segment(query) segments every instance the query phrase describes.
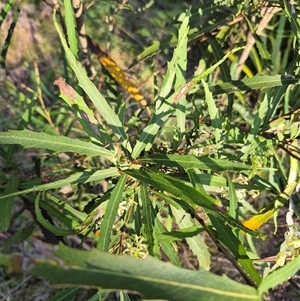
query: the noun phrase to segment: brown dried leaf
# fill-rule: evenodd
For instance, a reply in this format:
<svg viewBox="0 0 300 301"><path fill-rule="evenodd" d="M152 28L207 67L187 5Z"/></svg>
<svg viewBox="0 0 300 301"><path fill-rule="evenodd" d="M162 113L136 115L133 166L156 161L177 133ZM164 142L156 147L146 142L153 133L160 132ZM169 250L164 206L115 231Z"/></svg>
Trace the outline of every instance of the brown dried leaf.
<svg viewBox="0 0 300 301"><path fill-rule="evenodd" d="M64 79L61 77L58 78L58 79L53 82L53 84L58 86L60 90L61 93L68 97L72 100L75 101L76 99L75 91L74 90L70 85L66 83L65 79Z"/></svg>

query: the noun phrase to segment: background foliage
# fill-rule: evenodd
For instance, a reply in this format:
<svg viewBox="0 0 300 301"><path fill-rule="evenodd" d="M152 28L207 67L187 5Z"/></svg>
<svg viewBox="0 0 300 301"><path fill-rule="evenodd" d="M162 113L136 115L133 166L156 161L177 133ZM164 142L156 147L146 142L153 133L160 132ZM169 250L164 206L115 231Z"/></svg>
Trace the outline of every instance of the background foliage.
<svg viewBox="0 0 300 301"><path fill-rule="evenodd" d="M297 300L299 296L299 249L300 245L298 184L299 170L299 28L298 7L288 1L169 1L76 1L30 2L9 0L1 6L0 25L5 34L1 40L1 130L0 137L1 173L0 218L2 281L1 288L3 301L25 296L23 282L30 286L30 275L40 275L52 284L67 285L62 289L45 293L45 284L40 285L47 300L138 300L142 298L174 300L239 300ZM12 276L11 272L25 273L21 282ZM33 289L28 292L30 300L35 300L35 293Z"/></svg>

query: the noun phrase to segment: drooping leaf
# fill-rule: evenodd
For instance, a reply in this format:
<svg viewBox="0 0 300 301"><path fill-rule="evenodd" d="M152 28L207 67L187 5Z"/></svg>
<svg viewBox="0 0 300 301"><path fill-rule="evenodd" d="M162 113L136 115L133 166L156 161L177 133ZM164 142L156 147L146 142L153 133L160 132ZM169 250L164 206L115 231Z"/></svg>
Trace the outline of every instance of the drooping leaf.
<svg viewBox="0 0 300 301"><path fill-rule="evenodd" d="M63 236L73 235L74 233L75 232L71 229L63 229L54 225L51 223L46 219L44 217L40 209L39 204L40 195L38 195L35 202L35 211L36 217L39 223L54 234L56 235Z"/></svg>
<svg viewBox="0 0 300 301"><path fill-rule="evenodd" d="M24 272L39 275L48 279L54 284L84 285L100 287L107 289L122 289L140 292L144 298L153 299L164 299L172 301L193 300L197 300L202 301L206 300L217 301L221 299L224 301L240 301L259 300L257 294L256 290L252 287L244 285L224 277L218 276L202 270L198 271L191 271L174 266L169 263L165 263L153 258L149 257L145 259L137 259L127 256L117 256L102 252L98 250L84 251L74 249L61 245L58 247L52 247L55 251L51 253L51 246L47 247L48 252L44 254L44 258L27 258L23 259L21 255L5 255L0 258L2 264L4 264L14 270L24 270ZM22 260L27 260L30 264L22 264ZM12 262L19 263L12 265Z"/></svg>
<svg viewBox="0 0 300 301"><path fill-rule="evenodd" d="M102 170L83 172L74 173L74 174L61 180L59 180L45 184L36 185L29 188L11 193L7 195L0 195L0 201L10 197L14 197L19 195L26 194L33 192L46 191L52 189L58 189L62 187L87 183L93 183L93 181L98 182L106 178L112 176L110 177L118 176L119 172L117 168L113 167L108 169Z"/></svg>
<svg viewBox="0 0 300 301"><path fill-rule="evenodd" d="M1 201L0 206L1 206L0 213L0 232L5 232L7 231L9 227L12 214L12 210L14 205L14 197L11 196L14 192L18 190L18 186L19 182L18 178L14 176L11 176L8 180L7 185L2 195L6 195L9 196L5 199Z"/></svg>
<svg viewBox="0 0 300 301"><path fill-rule="evenodd" d="M257 285L262 281L260 276L254 267L253 262L248 256L245 248L241 242L233 233L231 228L226 224L221 222L220 219L216 219L212 214L208 214L211 220L213 225L217 229L218 238L232 253L237 261L237 263L241 266L245 273L245 275L252 283Z"/></svg>
<svg viewBox="0 0 300 301"><path fill-rule="evenodd" d="M143 170L126 170L125 173L138 180L154 187L158 189L169 193L177 197L191 206L195 206L196 205L201 206L215 210L217 206L221 204L221 202L202 192L198 191L193 188L188 186L183 182L165 174L161 173L156 173Z"/></svg>
<svg viewBox="0 0 300 301"><path fill-rule="evenodd" d="M113 161L113 152L106 149L102 148L97 145L90 142L85 142L78 139L75 139L63 136L59 136L51 135L41 132L35 132L24 129L20 131L16 130L10 130L6 132L1 132L0 135L1 142L4 144L19 144L26 148L33 148L46 149L58 152L74 152L80 155L93 156L104 156Z"/></svg>

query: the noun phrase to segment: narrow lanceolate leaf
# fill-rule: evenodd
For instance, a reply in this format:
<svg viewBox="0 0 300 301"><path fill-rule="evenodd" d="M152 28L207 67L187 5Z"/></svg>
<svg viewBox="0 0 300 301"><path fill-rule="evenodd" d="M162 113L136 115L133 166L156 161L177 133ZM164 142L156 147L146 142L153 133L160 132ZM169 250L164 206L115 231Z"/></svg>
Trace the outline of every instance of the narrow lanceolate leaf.
<svg viewBox="0 0 300 301"><path fill-rule="evenodd" d="M119 179L111 194L111 196L108 202L104 216L103 221L102 219L100 230L101 230L101 234L99 240L97 244L97 248L104 251L108 251L109 249L109 245L111 241L112 230L117 214L118 208L123 196L124 188L126 183L127 177L127 175L123 174Z"/></svg>
<svg viewBox="0 0 300 301"><path fill-rule="evenodd" d="M75 232L71 229L63 229L52 224L47 220L44 217L41 212L39 205L39 201L40 195L38 195L35 201L35 212L38 222L48 230L52 232L52 233L56 235L63 236L73 235L74 233Z"/></svg>
<svg viewBox="0 0 300 301"><path fill-rule="evenodd" d="M295 275L299 271L300 265L300 256L299 256L294 259L294 260L287 263L283 266L269 274L268 276L263 279L258 289L259 294L262 298L263 293L268 292L269 289L276 287L276 286L285 282Z"/></svg>
<svg viewBox="0 0 300 301"><path fill-rule="evenodd" d="M249 278L249 280L257 285L262 281L260 276L254 267L252 260L248 256L245 248L239 240L233 233L231 228L225 223L211 214L208 214L211 220L212 224L217 230L218 238L232 253L237 262L242 268L245 274L245 277Z"/></svg>
<svg viewBox="0 0 300 301"><path fill-rule="evenodd" d="M238 51L245 48L243 45L242 47L238 47L233 49L227 53L218 61L213 65L208 68L202 73L194 77L191 81L195 84L200 82L204 79L209 75L213 73L215 69L219 67L229 56Z"/></svg>
<svg viewBox="0 0 300 301"><path fill-rule="evenodd" d="M163 124L168 118L174 110L174 109L170 104L166 103L165 103L161 105L161 106L155 113L151 119L148 125L144 128L142 133L135 146L132 153L132 158L136 159L144 149L149 149L152 147L152 143L154 140L159 130Z"/></svg>
<svg viewBox="0 0 300 301"><path fill-rule="evenodd" d="M292 1L285 0L284 3L285 8L285 12L287 16L291 23L292 28L294 33L297 38L298 42L300 41L300 24L297 11L295 8L295 3L296 2Z"/></svg>
<svg viewBox="0 0 300 301"><path fill-rule="evenodd" d="M201 227L203 226L193 226L188 228L167 232L167 231L160 234L157 234L156 236L159 242L159 243L164 242L172 242L180 240L186 239L186 237L191 237L195 236L204 231L205 230Z"/></svg>
<svg viewBox="0 0 300 301"><path fill-rule="evenodd" d="M94 116L93 117L93 112L87 105L82 97L75 91L73 87L66 82L64 78L60 77L54 81L53 85L59 86L58 87L61 93L60 97L61 96L67 104L71 107L74 105L76 105L86 113L92 121L96 124L98 123Z"/></svg>
<svg viewBox="0 0 300 301"><path fill-rule="evenodd" d="M148 125L144 128L142 133L135 146L132 153L132 158L137 158L143 150L148 150L152 147L152 143L154 140L159 130L163 124L174 110L176 108L172 104L175 94L173 93L170 97L169 95L172 89L175 76L177 70L181 68L181 56L182 52L186 47L187 41L186 37L188 29L188 15L182 23L179 30L178 43L171 60L168 64L168 69L163 81L160 93L155 105L155 112Z"/></svg>
<svg viewBox="0 0 300 301"><path fill-rule="evenodd" d="M204 33L210 33L214 31L218 28L228 23L235 15L234 6L229 14L224 12L224 6L217 5L216 3L210 4L201 4L201 7L192 10L192 16L191 20L196 23L201 19L208 21L199 26L190 29L188 33L188 40L189 42L200 38L206 34ZM130 66L129 68L132 68L139 63L139 62L149 58L165 49L169 49L171 47L175 47L178 43L178 38L175 36L171 37L166 37L159 41L156 41L151 45L145 49L137 57ZM212 15L216 16L217 13L219 17L214 18L214 22L213 23L209 17L208 20L205 16Z"/></svg>
<svg viewBox="0 0 300 301"><path fill-rule="evenodd" d="M221 60L224 55L222 48L218 41L220 39L211 36L212 35L208 35L208 40L211 47L215 56L216 60ZM220 69L221 73L220 73L222 81L226 82L230 82L231 78L229 66L225 63L224 63L220 65ZM231 117L234 95L230 94L228 96L228 105L227 110L229 117Z"/></svg>
<svg viewBox="0 0 300 301"><path fill-rule="evenodd" d="M33 148L46 149L58 152L74 152L80 155L93 156L104 156L108 159L113 161L114 153L106 149L102 148L95 144L63 136L58 136L42 133L44 132L35 132L27 130L23 130L19 131L15 130L9 130L9 131L0 133L0 137L1 143L6 144L19 144L26 148Z"/></svg>
<svg viewBox="0 0 300 301"><path fill-rule="evenodd" d="M140 195L142 202L143 222L143 231L145 235L148 245L149 254L153 256L154 240L153 231L154 233L154 220L155 218L151 201L149 197L149 192L146 185L143 183L141 183L140 194Z"/></svg>
<svg viewBox="0 0 300 301"><path fill-rule="evenodd" d="M229 161L224 159L217 159L206 156L197 157L192 155L183 155L185 156L174 154L164 154L162 155L153 155L141 158L139 161L142 162L156 163L171 167L186 168L195 168L203 170L224 171L228 170L233 171L239 172L245 170L251 170L252 166L242 163Z"/></svg>
<svg viewBox="0 0 300 301"><path fill-rule="evenodd" d="M208 247L201 238L198 234L193 237L187 237L185 238L188 245L190 249L197 257L199 264L199 265L202 269L209 270L211 261L210 260L210 254L208 250ZM184 210L180 209L176 209L175 207L171 206L172 213L175 218L177 224L180 229L185 229L189 227L195 226L195 224L192 220L190 216L191 215L186 214Z"/></svg>
<svg viewBox="0 0 300 301"><path fill-rule="evenodd" d="M114 111L109 105L103 96L98 90L88 77L84 69L79 61L77 61L75 57L68 47L68 46L62 31L56 19L56 15L54 10L53 18L56 29L58 33L67 58L70 66L74 72L78 80L79 84L88 96L95 106L98 111L106 121L113 132L121 142L125 149L131 152L131 146L128 140L128 138L124 130L122 123L119 118Z"/></svg>
<svg viewBox="0 0 300 301"><path fill-rule="evenodd" d="M214 210L208 209L206 208L205 210L207 214L211 215L209 216L214 216L221 224L225 224L229 225L232 229L236 230L240 230L243 232L248 233L253 236L262 238L263 239L267 236L257 231L252 230L244 226L241 222L237 220L232 218L229 214L225 212L221 212L220 210Z"/></svg>
<svg viewBox="0 0 300 301"><path fill-rule="evenodd" d="M165 191L175 196L189 204L191 206L196 206L196 205L214 210L222 203L206 194L184 184L185 183L172 177L159 172L156 173L148 171L142 170L127 170L123 173L125 173L138 180L154 187L162 191Z"/></svg>
<svg viewBox="0 0 300 301"><path fill-rule="evenodd" d="M3 193L4 197L6 194L8 197L0 202L0 232L5 232L8 230L10 223L12 213L12 209L14 205L14 197L11 196L11 194L18 190L18 184L19 182L17 177L13 176L11 176L8 180L6 188Z"/></svg>
<svg viewBox="0 0 300 301"><path fill-rule="evenodd" d="M182 41L181 45L181 49L179 49L179 57L177 61L177 68L175 68L175 72L174 89L176 90L180 87L185 85L186 83L187 56L187 36L189 28L190 8L186 13L183 19L181 29L180 27L179 36ZM173 149L177 149L179 146L185 134L186 130L186 106L187 102L184 92L183 95L178 94L174 98L173 103L176 103L176 109L177 127L179 131L178 133L174 132L173 145ZM181 94L182 92L185 90L181 90Z"/></svg>
<svg viewBox="0 0 300 301"><path fill-rule="evenodd" d="M214 96L222 94L234 93L238 91L259 90L263 89L267 89L284 85L291 85L289 84L300 85L300 76L288 75L277 75L271 76L265 75L261 76L257 75L251 78L246 78L239 80L234 80L230 82L226 82L215 85L209 85L209 89L212 93L213 97ZM199 87L194 89L191 93L197 93L197 96L202 97L206 95L202 87Z"/></svg>
<svg viewBox="0 0 300 301"><path fill-rule="evenodd" d="M217 144L221 139L222 135L222 123L220 118L219 111L216 105L211 92L210 91L208 87L208 84L203 80L202 79L202 84L204 88L205 94L205 99L208 107L208 111L210 116L211 122L211 124L214 129L215 140Z"/></svg>
<svg viewBox="0 0 300 301"><path fill-rule="evenodd" d="M169 259L172 264L176 266L181 267L182 265L178 257L178 253L177 251L172 244L172 242L168 241L160 241L158 238L159 235L167 232L167 230L161 222L157 216L155 219L155 224L154 228L155 230L154 235L155 233L155 239L159 245L165 253ZM159 250L158 248L158 253L161 254L160 248Z"/></svg>
<svg viewBox="0 0 300 301"><path fill-rule="evenodd" d="M219 220L233 228L236 228L243 231L255 236L261 236L261 234L257 232L250 230L239 222L234 219L223 210L221 206L221 202L217 200L205 193L187 185L183 182L172 177L158 172L156 173L148 171L140 170L127 170L123 172L138 180L142 182L152 186L159 190L169 193L171 195L176 196L179 200L182 208L188 211L194 210L195 207L200 206L204 208L206 212L211 214L215 216Z"/></svg>
<svg viewBox="0 0 300 301"><path fill-rule="evenodd" d="M254 140L253 139L253 135L254 137L258 134L261 124L262 120L266 119L265 118L265 116L269 109L269 100L266 94L264 98L264 99L260 104L259 108L254 117L254 118L253 122L251 126L250 133L252 135L249 135L247 140L250 141ZM246 142L245 143L246 145Z"/></svg>
<svg viewBox="0 0 300 301"><path fill-rule="evenodd" d="M22 0L19 4L19 6L14 13L12 22L8 21L11 23L9 28L7 38L6 36L5 41L2 47L2 49L0 55L0 66L4 69L5 69L5 65L6 57L9 45L10 45L14 30L16 26L18 18L20 14L21 10ZM10 11L12 7L12 5L14 1L7 1L6 5L3 7L0 16L0 28L6 16ZM2 41L4 35L2 33Z"/></svg>
<svg viewBox="0 0 300 301"><path fill-rule="evenodd" d="M138 259L127 256L122 256L112 255L95 249L91 251L87 251L72 249L66 246L60 245L59 247L47 246L47 252L43 253L46 258L25 258L21 255L13 254L2 258L1 261L7 266L14 269L25 270L24 272L39 275L50 280L52 284L86 285L94 287L100 287L103 289L115 289L135 291L140 292L145 299L160 299L174 301L191 300L204 301L208 300L213 301L240 301L259 300L256 290L252 287L236 282L228 278L215 275L206 271L191 271L177 267L169 263L165 263L151 257L144 259ZM28 252L28 254L36 254L36 252ZM56 250L51 254L51 248ZM13 265L12 262L18 263Z"/></svg>
<svg viewBox="0 0 300 301"><path fill-rule="evenodd" d="M191 183L195 189L201 191L201 192L205 192L205 190L203 186L203 182L201 180L199 176L200 174L199 170L198 173L196 171L198 170L194 168L189 168L191 169L187 169L187 174L189 178ZM212 186L212 183L210 183L209 186Z"/></svg>
<svg viewBox="0 0 300 301"><path fill-rule="evenodd" d="M11 10L12 8L12 6L14 2L14 0L8 0L4 6L1 11L0 18L0 26L1 26L7 15Z"/></svg>
<svg viewBox="0 0 300 301"><path fill-rule="evenodd" d="M66 289L61 292L60 292L54 296L47 300L50 301L68 301L72 300L75 296L79 294L83 289L79 287L75 288L72 288ZM98 297L97 301L100 299Z"/></svg>
<svg viewBox="0 0 300 301"><path fill-rule="evenodd" d="M108 169L102 170L83 172L74 173L74 174L68 177L61 180L56 181L45 184L37 185L30 188L19 191L13 192L9 194L5 195L0 195L0 202L5 199L10 197L14 197L19 195L31 193L31 192L46 191L52 189L58 189L63 187L81 184L90 183L95 181L96 183L106 178L111 177L119 176L119 172L117 168L113 167Z"/></svg>
<svg viewBox="0 0 300 301"><path fill-rule="evenodd" d="M229 199L230 203L229 208L229 212L228 212L231 217L235 219L238 219L238 197L237 199L235 188L232 181L231 180L229 176L227 176L227 180L229 189Z"/></svg>
<svg viewBox="0 0 300 301"><path fill-rule="evenodd" d="M64 0L65 16L65 20L67 32L68 42L70 49L76 58L77 58L78 49L76 33L76 26L75 22L74 13L73 7L71 3L71 0Z"/></svg>

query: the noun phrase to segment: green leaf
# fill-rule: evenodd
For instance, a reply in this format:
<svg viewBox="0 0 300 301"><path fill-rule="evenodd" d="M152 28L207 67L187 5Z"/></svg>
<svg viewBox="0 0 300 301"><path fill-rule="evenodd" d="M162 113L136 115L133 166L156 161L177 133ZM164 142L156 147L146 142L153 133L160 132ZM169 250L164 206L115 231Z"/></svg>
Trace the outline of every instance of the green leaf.
<svg viewBox="0 0 300 301"><path fill-rule="evenodd" d="M269 94L266 94L263 101L262 101L256 114L255 114L253 123L251 124L250 135L248 135L248 140L252 141L253 140L253 136L255 136L258 134L260 127L262 123L265 118L266 114L267 113L269 109L270 101L268 95Z"/></svg>
<svg viewBox="0 0 300 301"><path fill-rule="evenodd" d="M70 49L74 56L77 58L78 48L76 34L76 26L74 16L74 11L71 2L71 0L64 0L65 16L65 21L67 33L68 41L68 43L70 47Z"/></svg>
<svg viewBox="0 0 300 301"><path fill-rule="evenodd" d="M262 236L259 232L253 231L244 226L238 221L234 220L229 214L225 213L221 206L221 202L217 200L205 193L187 185L183 182L170 176L157 172L156 173L143 170L127 170L123 172L138 180L142 182L152 186L159 190L167 192L179 198L181 205L185 210L190 211L189 207L193 210L197 206L202 206L206 211L215 216L224 223L229 225L234 228L237 228L245 232L255 236Z"/></svg>
<svg viewBox="0 0 300 301"><path fill-rule="evenodd" d="M55 229L57 235L63 225L68 229L73 229L73 233L77 232L80 227L79 223L83 222L86 216L86 213L80 212L76 210L66 203L57 201L57 199L53 195L47 194L47 195L43 194L44 199L39 199L38 203L40 208L44 209L49 215L60 223L60 227ZM29 195L25 195L24 198L36 205L36 197ZM47 220L45 225L46 229L48 227ZM42 215L41 219L44 219Z"/></svg>
<svg viewBox="0 0 300 301"><path fill-rule="evenodd" d="M221 140L222 134L222 125L219 113L219 111L214 101L212 94L209 89L208 86L204 80L201 81L204 88L205 94L205 99L207 103L209 115L210 115L211 123L211 124L214 129L214 134L216 143L217 143Z"/></svg>
<svg viewBox="0 0 300 301"><path fill-rule="evenodd" d="M195 168L203 170L224 171L228 170L233 171L239 172L245 170L251 170L252 166L234 161L230 161L223 159L217 159L206 156L197 157L193 155L163 154L162 155L158 154L159 155L153 155L145 157L138 160L141 162L145 162L161 164L170 167L187 168L187 169L191 168Z"/></svg>
<svg viewBox="0 0 300 301"><path fill-rule="evenodd" d="M133 150L132 154L132 158L135 159L139 156L142 151L146 149L150 149L152 147L152 143L156 136L160 128L174 110L174 108L168 104L166 99L166 101L161 105L158 110L155 111L155 113L148 124L143 130Z"/></svg>
<svg viewBox="0 0 300 301"><path fill-rule="evenodd" d="M176 266L181 267L182 266L180 261L178 257L178 252L177 252L171 242L165 241L159 241L158 239L158 236L167 231L163 224L160 221L158 217L156 217L155 220L155 224L154 229L155 239L158 240L158 242L159 245L165 253L169 259L172 264ZM160 255L161 254L159 249L158 251Z"/></svg>
<svg viewBox="0 0 300 301"><path fill-rule="evenodd" d="M138 180L142 182L152 186L160 190L168 192L173 195L186 202L191 206L197 205L206 208L210 208L215 210L217 205L221 205L221 202L217 200L202 192L200 192L193 188L188 186L183 182L172 177L159 172L156 173L148 171L142 170L127 170L123 172Z"/></svg>
<svg viewBox="0 0 300 301"><path fill-rule="evenodd" d="M11 10L12 8L12 6L14 2L14 0L8 0L4 6L1 11L0 18L0 26L1 26L7 15Z"/></svg>
<svg viewBox="0 0 300 301"><path fill-rule="evenodd" d="M10 20L10 25L7 36L4 43L4 45L2 41L1 44L2 48L0 56L0 65L4 70L6 66L5 62L7 53L13 34L15 28L19 17L21 12L21 10L22 0L19 4L18 8L14 11L13 16L13 18L12 23ZM7 2L1 11L0 22L1 26L7 14L11 11L12 5L14 1L7 1ZM4 34L3 36L2 34L2 40L3 38Z"/></svg>
<svg viewBox="0 0 300 301"><path fill-rule="evenodd" d="M152 186L159 190L167 192L177 197L180 201L182 209L189 211L194 210L196 206L200 206L204 208L207 212L215 216L216 218L224 223L229 225L233 228L238 228L238 229L255 236L263 236L258 232L250 230L239 222L234 219L229 215L225 213L221 206L221 202L213 198L207 194L194 188L187 185L183 182L170 176L157 172L156 173L148 171L142 170L127 170L123 173L125 173L138 180L142 182ZM174 200L172 198L172 203Z"/></svg>
<svg viewBox="0 0 300 301"><path fill-rule="evenodd" d="M68 288L70 289L65 289L65 290L59 293L47 300L48 301L71 301L81 290L82 292L82 288Z"/></svg>
<svg viewBox="0 0 300 301"><path fill-rule="evenodd" d="M289 84L300 85L300 76L281 75L277 75L271 76L265 75L263 76L257 75L251 78L246 78L239 80L233 80L230 82L226 82L215 85L209 85L209 89L212 93L213 97L214 96L222 94L234 93L238 91L259 90L265 89L269 89L273 87L277 87L285 85L291 85ZM205 93L203 88L199 86L190 92L190 94L197 92L197 97L204 97Z"/></svg>
<svg viewBox="0 0 300 301"><path fill-rule="evenodd" d="M145 299L163 299L172 301L193 300L202 301L206 300L215 301L234 301L259 300L255 289L249 286L238 283L225 277L218 276L202 270L198 271L191 271L174 266L169 263L165 263L153 258L149 257L145 259L137 259L127 256L118 256L105 253L95 249L91 251L85 251L72 249L61 244L59 247L51 247L56 249L55 255L50 253L48 258L30 259L30 265L23 265L27 272L41 276L50 280L52 284L86 285L91 286L100 287L104 289L116 289L136 291L141 293ZM9 260L17 260L12 254ZM23 262L20 257L17 262ZM6 257L6 266L8 261Z"/></svg>
<svg viewBox="0 0 300 301"><path fill-rule="evenodd" d="M219 60L214 64L208 68L202 73L198 75L197 75L191 80L194 84L193 86L198 83L202 81L204 79L209 75L213 73L217 67L219 67L229 56L238 51L245 48L243 45L242 47L239 47L235 48L228 52ZM193 91L193 88L192 89Z"/></svg>
<svg viewBox="0 0 300 301"><path fill-rule="evenodd" d="M144 232L148 247L149 253L149 254L153 256L154 240L153 233L154 235L154 220L155 218L151 201L149 197L149 192L146 185L143 183L141 183L140 192L140 197L142 201L143 222L143 232Z"/></svg>
<svg viewBox="0 0 300 301"><path fill-rule="evenodd" d="M63 216L70 216L81 222L83 222L87 217L87 213L83 212L77 210L67 203L64 199L60 199L54 195L50 194L47 194L45 199L43 202L46 206L46 211L49 208L53 207L52 204L56 207L59 208L59 211L62 212ZM51 212L51 216L54 216L59 219L60 218L55 216L55 212Z"/></svg>
<svg viewBox="0 0 300 301"><path fill-rule="evenodd" d="M179 57L177 61L177 65L175 70L175 74L174 89L176 90L182 86L186 83L187 56L188 51L187 50L187 34L189 29L190 9L184 14L183 20L179 32L179 39L182 40L181 47L178 51ZM176 108L177 127L180 132L178 134L175 130L174 134L173 145L173 149L177 149L179 146L185 134L186 128L186 104L187 104L185 95L179 99L174 98L174 102L177 103Z"/></svg>
<svg viewBox="0 0 300 301"><path fill-rule="evenodd" d="M237 220L232 218L230 215L225 212L221 212L220 210L213 210L206 208L205 210L208 215L216 217L220 224L229 225L233 230L238 229L244 232L256 237L265 238L266 236L260 232L254 231L248 228L242 224Z"/></svg>
<svg viewBox="0 0 300 301"><path fill-rule="evenodd" d="M211 261L210 258L210 254L208 250L208 246L204 243L201 237L198 234L193 237L187 237L185 238L188 245L190 249L197 257L199 264L200 267L206 270L209 270ZM176 209L175 207L171 206L172 213L175 218L177 224L180 229L185 229L189 227L195 226L195 225L191 218L189 214L188 214L183 210Z"/></svg>
<svg viewBox="0 0 300 301"><path fill-rule="evenodd" d="M47 220L44 218L40 209L39 204L40 195L38 195L35 201L35 211L36 217L39 223L54 234L56 235L63 236L73 235L74 233L75 232L71 229L62 229L52 224Z"/></svg>
<svg viewBox="0 0 300 301"><path fill-rule="evenodd" d="M91 171L74 173L74 174L64 179L49 183L45 184L38 185L19 191L13 192L7 195L0 195L0 201L1 201L9 197L14 197L19 195L31 193L31 192L46 191L52 189L58 189L62 187L73 185L83 184L93 182L93 181L98 182L108 177L118 176L119 172L117 168L114 167L103 170Z"/></svg>
<svg viewBox="0 0 300 301"><path fill-rule="evenodd" d="M118 182L114 188L112 192L105 211L104 217L101 223L100 229L101 233L99 240L97 243L97 249L105 251L108 251L111 240L113 226L116 218L119 205L123 197L124 188L127 180L127 176L124 174L119 178Z"/></svg>
<svg viewBox="0 0 300 301"><path fill-rule="evenodd" d="M191 28L188 33L188 41L190 42L203 36L207 33L211 33L228 22L231 21L235 14L235 8L233 7L229 14L226 12L224 12L224 6L208 3L210 4L202 4L198 7L192 10L191 22L197 22L201 19L205 20L205 22L201 22L201 25L197 27ZM153 42L153 44L143 50L132 63L129 68L132 68L140 62L151 57L156 54L166 49L171 47L175 47L178 43L178 39L176 36L172 36L161 39L163 40ZM206 17L212 14L216 17L212 20Z"/></svg>
<svg viewBox="0 0 300 301"><path fill-rule="evenodd" d="M128 138L124 130L122 123L119 118L114 111L107 102L103 96L98 90L88 77L85 71L80 62L76 60L75 56L73 54L69 49L61 29L56 19L56 14L54 10L53 17L54 23L67 57L68 61L78 80L79 84L88 96L95 106L98 111L101 115L106 121L113 132L121 142L124 148L131 152L131 146L128 140Z"/></svg>
<svg viewBox="0 0 300 301"><path fill-rule="evenodd" d="M3 144L19 144L26 148L35 148L46 149L58 152L74 152L80 155L93 156L105 156L108 160L114 161L114 153L106 149L102 148L97 145L90 142L85 142L80 140L67 137L63 136L58 136L46 134L42 132L35 132L27 130L9 130L9 131L0 133L0 139Z"/></svg>
<svg viewBox="0 0 300 301"><path fill-rule="evenodd" d="M174 97L174 92L170 97L169 95L172 89L175 76L178 69L181 70L182 66L182 59L181 61L182 52L186 51L186 45L187 41L186 37L188 29L189 14L187 14L182 23L179 30L178 43L171 60L168 64L167 74L164 77L160 93L155 105L155 113L148 124L143 130L133 150L132 155L134 159L138 157L143 150L148 150L152 147L152 143L160 128L174 110L175 108L171 103ZM182 78L180 82L182 82Z"/></svg>
<svg viewBox="0 0 300 301"><path fill-rule="evenodd" d="M160 234L156 235L157 238L159 242L171 242L186 239L187 237L191 237L195 236L204 231L202 227L203 226L195 226L196 225L183 229L168 232L164 232Z"/></svg>
<svg viewBox="0 0 300 301"><path fill-rule="evenodd" d="M300 39L300 23L296 9L295 10L295 3L291 1L284 0L284 2L285 12L289 20L290 20L293 31L299 43ZM294 6L294 10L292 12L291 5L293 5Z"/></svg>
<svg viewBox="0 0 300 301"><path fill-rule="evenodd" d="M218 235L218 239L231 251L238 263L253 282L258 284L262 281L260 276L254 267L252 260L248 256L245 248L236 236L232 233L232 229L230 227L214 216L208 213L209 216L213 225L216 229Z"/></svg>
<svg viewBox="0 0 300 301"><path fill-rule="evenodd" d="M201 192L205 192L205 190L203 186L203 184L199 176L201 175L199 171L197 169L193 168L187 170L187 174L190 180L190 181L195 189L201 191ZM196 172L198 171L199 173Z"/></svg>
<svg viewBox="0 0 300 301"><path fill-rule="evenodd" d="M210 46L217 61L221 60L224 55L221 45L218 42L219 39L217 34L216 38L211 36L212 35L207 35ZM220 64L221 77L224 82L230 82L231 80L230 70L227 64L225 63ZM232 94L228 94L228 106L227 113L228 111L228 116L231 117L233 102L234 98ZM204 92L207 93L209 92Z"/></svg>
<svg viewBox="0 0 300 301"><path fill-rule="evenodd" d="M11 194L18 190L19 181L17 177L13 176L11 176L8 180L7 185L3 193L3 196L8 196L7 198L1 201L0 218L0 232L7 232L7 231L9 227L12 214L12 209L14 205L14 197L11 196Z"/></svg>
<svg viewBox="0 0 300 301"><path fill-rule="evenodd" d="M85 101L83 97L76 92L62 77L60 77L52 83L58 86L60 90L60 96L70 107L72 111L80 123L83 129L89 137L91 141L95 141L98 145L100 140L101 144L105 144L110 140L110 136L103 132L100 134L98 127L99 127L99 123L95 117L93 110L89 108Z"/></svg>
<svg viewBox="0 0 300 301"><path fill-rule="evenodd" d="M236 194L235 188L229 176L227 176L227 180L229 189L229 202L230 200L229 209L229 214L232 218L237 219L238 219L238 200Z"/></svg>
<svg viewBox="0 0 300 301"><path fill-rule="evenodd" d="M151 192L157 196L161 199L165 201L167 203L173 206L178 209L182 208L187 212L193 212L194 208L189 204L182 200L178 198L172 197L163 192L160 192L156 190Z"/></svg>
<svg viewBox="0 0 300 301"><path fill-rule="evenodd" d="M263 293L268 292L268 290L275 287L280 284L285 282L295 275L295 274L299 272L300 262L300 256L299 256L294 259L294 260L287 263L282 267L279 268L271 273L265 278L262 280L260 285L258 288L258 292L261 297L262 297Z"/></svg>

